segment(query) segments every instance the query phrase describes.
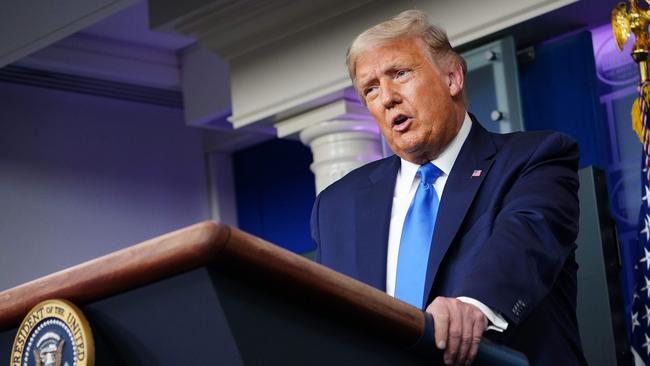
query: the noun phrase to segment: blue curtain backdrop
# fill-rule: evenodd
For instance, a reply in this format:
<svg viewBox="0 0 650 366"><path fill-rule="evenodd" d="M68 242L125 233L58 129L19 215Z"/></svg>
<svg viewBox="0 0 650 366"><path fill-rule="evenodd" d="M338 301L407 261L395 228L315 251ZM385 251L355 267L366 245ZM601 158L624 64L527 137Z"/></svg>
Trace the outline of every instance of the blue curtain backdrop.
<svg viewBox="0 0 650 366"><path fill-rule="evenodd" d="M304 253L315 249L312 243L309 230L309 222L312 205L315 199L315 187L314 176L309 169L312 159L310 149L298 141L275 139L235 153L233 157L239 228L296 253Z"/></svg>

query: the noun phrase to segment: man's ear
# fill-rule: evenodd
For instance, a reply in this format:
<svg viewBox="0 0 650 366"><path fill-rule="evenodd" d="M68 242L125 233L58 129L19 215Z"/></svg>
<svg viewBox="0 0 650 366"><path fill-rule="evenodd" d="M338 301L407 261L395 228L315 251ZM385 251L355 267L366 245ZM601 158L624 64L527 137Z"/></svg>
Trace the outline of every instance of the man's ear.
<svg viewBox="0 0 650 366"><path fill-rule="evenodd" d="M464 85L464 77L461 65L459 63L455 63L450 73L448 74L449 80L450 95L453 97L459 96L462 92Z"/></svg>

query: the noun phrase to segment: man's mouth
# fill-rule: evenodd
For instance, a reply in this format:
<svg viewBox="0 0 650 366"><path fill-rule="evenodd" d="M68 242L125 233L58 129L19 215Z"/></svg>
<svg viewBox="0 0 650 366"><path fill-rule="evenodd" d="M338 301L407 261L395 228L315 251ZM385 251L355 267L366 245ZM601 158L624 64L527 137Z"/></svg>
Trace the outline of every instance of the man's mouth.
<svg viewBox="0 0 650 366"><path fill-rule="evenodd" d="M403 131L408 128L412 119L408 116L401 114L393 118L392 122L392 126L393 130L398 131L398 132Z"/></svg>

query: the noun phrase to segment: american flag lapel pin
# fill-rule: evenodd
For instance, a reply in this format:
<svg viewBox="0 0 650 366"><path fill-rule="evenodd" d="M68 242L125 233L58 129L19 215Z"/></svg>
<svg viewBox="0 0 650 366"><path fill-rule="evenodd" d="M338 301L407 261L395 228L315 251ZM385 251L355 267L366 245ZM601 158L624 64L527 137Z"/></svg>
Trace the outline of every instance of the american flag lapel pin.
<svg viewBox="0 0 650 366"><path fill-rule="evenodd" d="M471 176L472 178L475 177L480 177L482 173L482 170L474 170Z"/></svg>

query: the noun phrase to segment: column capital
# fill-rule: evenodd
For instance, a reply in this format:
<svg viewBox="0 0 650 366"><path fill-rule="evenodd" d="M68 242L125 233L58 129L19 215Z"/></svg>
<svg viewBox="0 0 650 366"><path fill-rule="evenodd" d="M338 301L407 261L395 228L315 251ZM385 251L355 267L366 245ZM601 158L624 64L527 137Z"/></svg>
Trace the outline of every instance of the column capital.
<svg viewBox="0 0 650 366"><path fill-rule="evenodd" d="M351 120L337 119L330 121L325 121L314 124L300 131L300 140L306 145L312 146L322 143L323 139L328 140L335 138L342 141L348 137L357 139L364 138L375 140L379 137L379 130L377 126L373 121L361 120Z"/></svg>
<svg viewBox="0 0 650 366"><path fill-rule="evenodd" d="M374 122L366 120L349 120L338 119L330 121L325 121L309 126L300 132L300 140L311 148L314 160L310 167L316 177L316 190L318 194L325 188L351 171L367 163L377 160L382 157L381 141L378 128Z"/></svg>
<svg viewBox="0 0 650 366"><path fill-rule="evenodd" d="M373 120L366 109L356 98L348 96L349 93L341 92L338 98L298 114L294 114L288 117L279 120L273 125L276 129L278 137L283 138L298 133L311 126L317 125L325 121L361 121L372 122Z"/></svg>
<svg viewBox="0 0 650 366"><path fill-rule="evenodd" d="M326 100L314 101L314 108L303 108L301 112L287 113L286 117L278 119L274 126L277 132L277 136L281 138L298 135L301 141L310 147L314 158L311 168L315 175L317 193L352 170L382 157L381 140L379 130L374 121L366 109L353 94L353 90L342 90Z"/></svg>

